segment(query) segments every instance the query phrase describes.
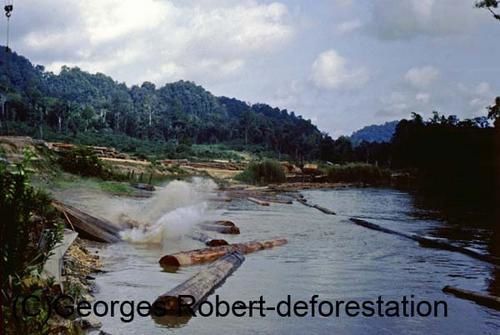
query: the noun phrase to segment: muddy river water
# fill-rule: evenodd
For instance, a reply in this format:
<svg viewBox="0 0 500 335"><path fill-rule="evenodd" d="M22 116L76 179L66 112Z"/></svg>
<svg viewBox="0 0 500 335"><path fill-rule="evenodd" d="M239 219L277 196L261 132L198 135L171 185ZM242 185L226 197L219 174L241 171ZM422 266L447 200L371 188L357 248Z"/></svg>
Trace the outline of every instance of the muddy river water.
<svg viewBox="0 0 500 335"><path fill-rule="evenodd" d="M158 323L148 317L135 316L132 322L122 322L119 317L106 316L102 318L103 330L113 334L388 334L500 334L500 313L442 293L442 287L449 285L485 292L493 279L493 266L457 253L423 248L414 242L354 225L347 219L351 216L365 217L383 226L407 232L428 234L448 223L427 218L421 209L415 208L412 195L391 189L347 188L334 190L313 190L301 192L309 201L336 211L338 216L327 215L296 202L291 205L274 203L267 208L241 199L227 203L209 203L200 215L233 220L240 228L242 234L224 238L231 242L286 237L290 241L286 246L247 255L244 262L208 300L214 302L216 294L227 302L256 300L261 296L270 304L275 304L291 295L292 300L310 300L311 296L318 295L321 300L353 300L357 301L374 300L381 296L385 299L401 300L403 296L429 301L442 300L448 304L448 317L403 317L329 316L282 317L272 312L266 312L266 316L195 317L175 326ZM203 247L200 243L185 238L180 240L168 239L162 243L139 243L123 242L108 246L100 250L106 272L97 276L96 282L98 290L94 298L106 301L117 300L150 301L179 284L204 267L198 266L182 268L174 273L163 272L157 262L164 253ZM177 212L164 220L195 222L197 217L190 217L188 212Z"/></svg>

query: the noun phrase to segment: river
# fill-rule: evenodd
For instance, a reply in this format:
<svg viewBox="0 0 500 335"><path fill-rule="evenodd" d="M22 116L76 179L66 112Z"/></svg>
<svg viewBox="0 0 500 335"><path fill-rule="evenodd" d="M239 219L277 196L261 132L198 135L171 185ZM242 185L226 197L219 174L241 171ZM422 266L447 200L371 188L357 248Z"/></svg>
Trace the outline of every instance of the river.
<svg viewBox="0 0 500 335"><path fill-rule="evenodd" d="M273 305L291 295L293 300L310 300L311 296L317 294L321 300L375 300L379 295L386 299L400 300L404 296L414 296L415 300L445 300L448 306L448 317L350 317L346 315L326 317L280 317L275 313L268 312L266 317L195 317L176 326L159 324L148 317L135 316L133 322L123 323L119 317L106 316L101 319L104 331L114 334L327 334L500 334L500 313L442 293L442 289L446 284L484 292L491 285L493 266L460 254L421 247L415 242L354 225L347 219L351 216L364 217L375 223L402 231L431 235L446 226L448 222L433 219L432 213L416 208L410 194L391 189L346 188L331 190L312 190L301 192L309 201L336 211L340 215L330 216L296 202L291 205L279 204L263 207L244 200L238 200L227 203L212 203L207 215L234 221L241 228L241 235L225 238L231 242L286 237L290 241L286 246L247 255L245 261L208 300L213 302L216 294L228 302L254 300L262 296ZM163 272L158 263L159 258L167 252L199 248L202 244L186 239L158 244L140 244L124 242L107 246L100 250L106 272L96 277L98 291L94 298L106 301L117 300L152 301L198 271L204 266L182 268L176 273ZM473 247L483 249L480 242Z"/></svg>

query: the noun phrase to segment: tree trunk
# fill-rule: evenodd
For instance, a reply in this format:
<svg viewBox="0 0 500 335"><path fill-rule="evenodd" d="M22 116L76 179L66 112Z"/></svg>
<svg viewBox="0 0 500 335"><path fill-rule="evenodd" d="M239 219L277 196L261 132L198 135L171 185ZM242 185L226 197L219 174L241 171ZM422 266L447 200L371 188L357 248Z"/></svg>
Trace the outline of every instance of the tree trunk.
<svg viewBox="0 0 500 335"><path fill-rule="evenodd" d="M266 201L261 200L256 198L250 197L247 198L247 199L252 202L262 206L270 206L270 203Z"/></svg>
<svg viewBox="0 0 500 335"><path fill-rule="evenodd" d="M390 234L396 235L416 241L422 246L425 247L457 252L488 263L499 265L500 263L500 259L494 256L483 254L470 248L466 247L457 246L447 241L441 239L417 235L418 234L410 234L389 229L362 219L354 218L350 218L350 221L366 228Z"/></svg>
<svg viewBox="0 0 500 335"><path fill-rule="evenodd" d="M500 310L500 297L492 296L468 290L466 290L450 286L446 286L443 288L443 292L452 294L460 298L476 302L477 304L481 305L498 310Z"/></svg>
<svg viewBox="0 0 500 335"><path fill-rule="evenodd" d="M76 208L54 200L52 203L53 207L63 214L69 226L75 230L80 234L80 237L94 241L112 243L120 240L119 232L119 228L116 227L111 223L107 221L90 215Z"/></svg>
<svg viewBox="0 0 500 335"><path fill-rule="evenodd" d="M216 224L200 224L199 226L203 229L207 231L213 231L218 232L222 234L240 234L240 231L238 227L234 226L227 226Z"/></svg>
<svg viewBox="0 0 500 335"><path fill-rule="evenodd" d="M196 311L199 306L216 288L222 284L224 280L232 274L244 261L244 256L238 252L233 252L226 255L222 258L205 269L196 274L183 283L157 298L154 304L156 306L161 305L165 310L167 315L185 315ZM191 299L187 296L193 297Z"/></svg>
<svg viewBox="0 0 500 335"><path fill-rule="evenodd" d="M228 242L222 239L213 239L209 236L201 232L194 232L189 235L190 238L202 242L206 245L210 247L226 245L228 245Z"/></svg>
<svg viewBox="0 0 500 335"><path fill-rule="evenodd" d="M263 242L256 241L252 241L244 243L235 243L230 245L213 247L182 252L164 256L158 261L163 268L168 268L198 264L209 262L213 261L229 253L236 251L246 254L283 245L287 243L287 239L273 239L275 240L261 241Z"/></svg>

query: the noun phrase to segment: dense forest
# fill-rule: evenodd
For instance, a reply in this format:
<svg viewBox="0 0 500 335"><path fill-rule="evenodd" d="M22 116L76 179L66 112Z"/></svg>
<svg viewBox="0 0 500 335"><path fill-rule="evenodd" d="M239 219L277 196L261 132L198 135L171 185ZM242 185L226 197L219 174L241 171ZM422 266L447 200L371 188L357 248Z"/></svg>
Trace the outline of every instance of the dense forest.
<svg viewBox="0 0 500 335"><path fill-rule="evenodd" d="M13 52L5 52L5 48L0 49L0 87L5 105L0 116L0 134L24 134L43 139L63 139L71 141L77 139L95 139L95 134L100 133L102 139L118 136L123 142L129 138L156 143L168 143L170 147L187 146L194 144L209 144L224 143L239 147L255 147L260 150L276 153L279 157L283 154L297 160L319 158L318 145L327 135L321 133L315 125L292 112L262 104L250 104L233 98L216 97L202 87L188 81L170 83L158 88L153 83L145 82L139 86L128 87L101 73L91 74L76 68L63 67L59 75L45 71L44 66L33 66L29 60Z"/></svg>

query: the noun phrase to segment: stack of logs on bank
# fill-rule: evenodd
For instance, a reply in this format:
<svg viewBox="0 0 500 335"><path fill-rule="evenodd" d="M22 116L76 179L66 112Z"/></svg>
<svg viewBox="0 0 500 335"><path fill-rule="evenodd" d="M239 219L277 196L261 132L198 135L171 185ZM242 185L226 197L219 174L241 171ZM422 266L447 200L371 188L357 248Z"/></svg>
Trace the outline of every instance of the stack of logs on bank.
<svg viewBox="0 0 500 335"><path fill-rule="evenodd" d="M235 271L243 262L246 254L287 244L287 239L276 239L261 241L250 241L242 243L229 243L223 239L214 239L202 232L194 232L189 237L203 243L208 247L194 250L185 251L163 256L159 261L160 266L166 271L175 271L180 267L208 263L212 263L184 282L157 298L154 305L159 306L169 315L189 314L195 311L201 303ZM239 228L232 221L215 221L217 222L200 224L200 228L209 232L217 232L223 234L240 234ZM180 307L188 305L181 300L188 296L195 302L189 305L189 310L185 310Z"/></svg>

